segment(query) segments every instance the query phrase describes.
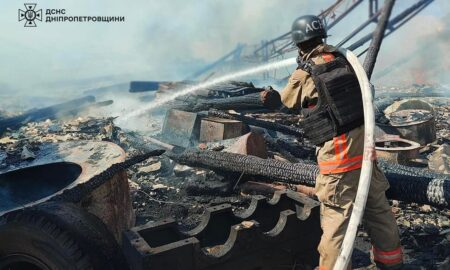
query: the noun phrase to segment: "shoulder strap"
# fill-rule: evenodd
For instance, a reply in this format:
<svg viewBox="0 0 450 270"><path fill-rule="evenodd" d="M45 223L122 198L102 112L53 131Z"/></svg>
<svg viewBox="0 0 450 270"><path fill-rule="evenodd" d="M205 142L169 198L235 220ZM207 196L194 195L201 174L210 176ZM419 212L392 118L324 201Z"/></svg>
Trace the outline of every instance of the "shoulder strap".
<svg viewBox="0 0 450 270"><path fill-rule="evenodd" d="M298 56L296 60L298 65L297 69L299 69L303 70L308 73L311 73L312 66L316 64L310 59L304 61L301 56Z"/></svg>
<svg viewBox="0 0 450 270"><path fill-rule="evenodd" d="M305 61L304 61L300 55L298 55L296 60L298 65L297 69L300 69L305 71L311 74L314 66L318 65L311 60L313 59L309 59ZM322 57L325 61L326 62L317 66L319 66L327 65L328 63L336 61L340 63L345 63L345 58L344 58L339 54L335 55L332 53L322 53ZM333 67L334 63L330 65Z"/></svg>

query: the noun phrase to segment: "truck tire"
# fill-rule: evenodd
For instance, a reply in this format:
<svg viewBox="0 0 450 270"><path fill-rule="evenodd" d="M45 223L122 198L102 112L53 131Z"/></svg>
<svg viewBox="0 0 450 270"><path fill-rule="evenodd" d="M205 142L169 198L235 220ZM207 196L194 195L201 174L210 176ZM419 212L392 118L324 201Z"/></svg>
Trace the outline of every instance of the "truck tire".
<svg viewBox="0 0 450 270"><path fill-rule="evenodd" d="M73 204L56 202L49 202L33 207L13 212L0 217L0 269L16 270L20 269L39 270L81 270L90 269L94 270L101 269L128 269L123 254L114 238L100 219L77 206Z"/></svg>

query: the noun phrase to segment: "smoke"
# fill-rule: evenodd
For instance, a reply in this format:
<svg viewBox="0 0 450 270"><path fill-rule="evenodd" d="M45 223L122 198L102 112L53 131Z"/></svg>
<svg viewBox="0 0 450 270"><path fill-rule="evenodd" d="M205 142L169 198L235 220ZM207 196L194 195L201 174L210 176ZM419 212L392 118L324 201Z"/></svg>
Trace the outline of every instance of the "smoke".
<svg viewBox="0 0 450 270"><path fill-rule="evenodd" d="M37 28L24 28L22 22L17 22L17 9L24 9L23 2L0 0L0 22L2 29L0 36L0 110L17 107L21 110L32 107L40 107L82 95L84 90L135 80L183 80L196 71L234 49L238 43L253 44L276 37L288 31L294 18L304 14L317 14L336 1L332 0L304 1L240 0L197 0L193 1L175 0L160 1L152 0L119 1L105 0L92 1L84 0L41 0L37 2L37 9L65 9L68 16L125 16L125 23L53 23L37 22ZM411 83L416 78L414 74L426 70L424 80L444 81L449 62L446 58L448 45L448 14L450 7L449 1L435 1L417 17L384 41L374 74L385 70L411 52L418 51L415 60L405 64L406 71L401 69L382 78L379 82ZM361 22L367 18L367 2L331 31L330 43L335 44ZM133 102L120 103L119 99L129 101L126 97L111 96L116 102L116 106L123 105L125 109L138 105ZM412 1L397 1L395 8L404 8ZM119 108L117 114L123 113ZM124 87L124 96L127 91Z"/></svg>
<svg viewBox="0 0 450 270"><path fill-rule="evenodd" d="M193 93L198 90L216 85L222 83L229 81L235 80L252 74L256 74L275 69L288 66L293 66L296 62L296 57L282 60L253 68L239 71L235 73L228 74L193 86L187 87L171 94L160 98L156 100L150 104L139 109L134 110L130 113L123 116L122 120L125 121L129 120L129 118L137 116L142 114L148 111L153 109L158 108L166 103L175 99L175 98Z"/></svg>
<svg viewBox="0 0 450 270"><path fill-rule="evenodd" d="M374 75L375 83L379 84L398 85L402 85L414 83L435 83L446 84L450 83L448 76L450 64L449 58L450 54L448 48L450 48L450 13L446 13L448 14L441 18L428 15L419 15L401 29L400 29L394 39L387 38L383 45Z"/></svg>
<svg viewBox="0 0 450 270"><path fill-rule="evenodd" d="M66 9L66 14L75 15L125 16L127 20L123 23L53 23L37 22L37 28L24 28L22 22L17 22L17 10L24 7L21 1L1 1L0 6L2 31L0 33L0 94L8 91L21 92L27 94L31 92L64 97L95 87L132 80L178 80L186 78L196 70L220 57L234 48L238 42L249 43L257 43L261 40L273 37L284 32L289 28L293 18L304 12L316 12L321 7L325 7L329 1L322 0L313 5L309 5L310 1L280 2L268 0L231 1L207 0L188 1L180 0L158 1L139 0L130 2L120 1L88 1L70 0L66 1L44 0L37 2L37 9Z"/></svg>

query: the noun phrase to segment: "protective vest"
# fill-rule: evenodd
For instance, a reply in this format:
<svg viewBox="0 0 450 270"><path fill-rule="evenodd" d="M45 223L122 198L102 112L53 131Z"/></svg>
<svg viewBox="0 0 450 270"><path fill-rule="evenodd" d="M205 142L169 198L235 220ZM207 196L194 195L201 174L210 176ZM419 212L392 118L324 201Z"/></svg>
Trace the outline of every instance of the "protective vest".
<svg viewBox="0 0 450 270"><path fill-rule="evenodd" d="M364 123L363 114L362 96L357 78L350 66L343 56L339 55L325 64L316 64L311 60L304 62L298 59L299 68L309 73L313 81L318 92L318 100L316 105L312 108L303 108L302 111L304 118L300 125L304 127L305 136L312 144L319 145L353 129Z"/></svg>

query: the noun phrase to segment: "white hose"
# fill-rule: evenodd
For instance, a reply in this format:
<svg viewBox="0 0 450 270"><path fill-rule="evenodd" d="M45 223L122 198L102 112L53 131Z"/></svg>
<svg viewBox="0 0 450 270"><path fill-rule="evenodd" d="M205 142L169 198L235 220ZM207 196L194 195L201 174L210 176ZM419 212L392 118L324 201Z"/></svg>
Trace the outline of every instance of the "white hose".
<svg viewBox="0 0 450 270"><path fill-rule="evenodd" d="M347 60L353 68L358 79L362 94L364 118L364 147L362 167L356 197L346 233L342 245L340 253L333 269L336 270L342 270L346 269L351 258L355 239L359 224L361 222L364 212L371 180L373 168L373 162L375 159L375 143L374 138L375 122L372 91L370 83L366 73L355 54L348 50L339 47L339 52L346 57Z"/></svg>

